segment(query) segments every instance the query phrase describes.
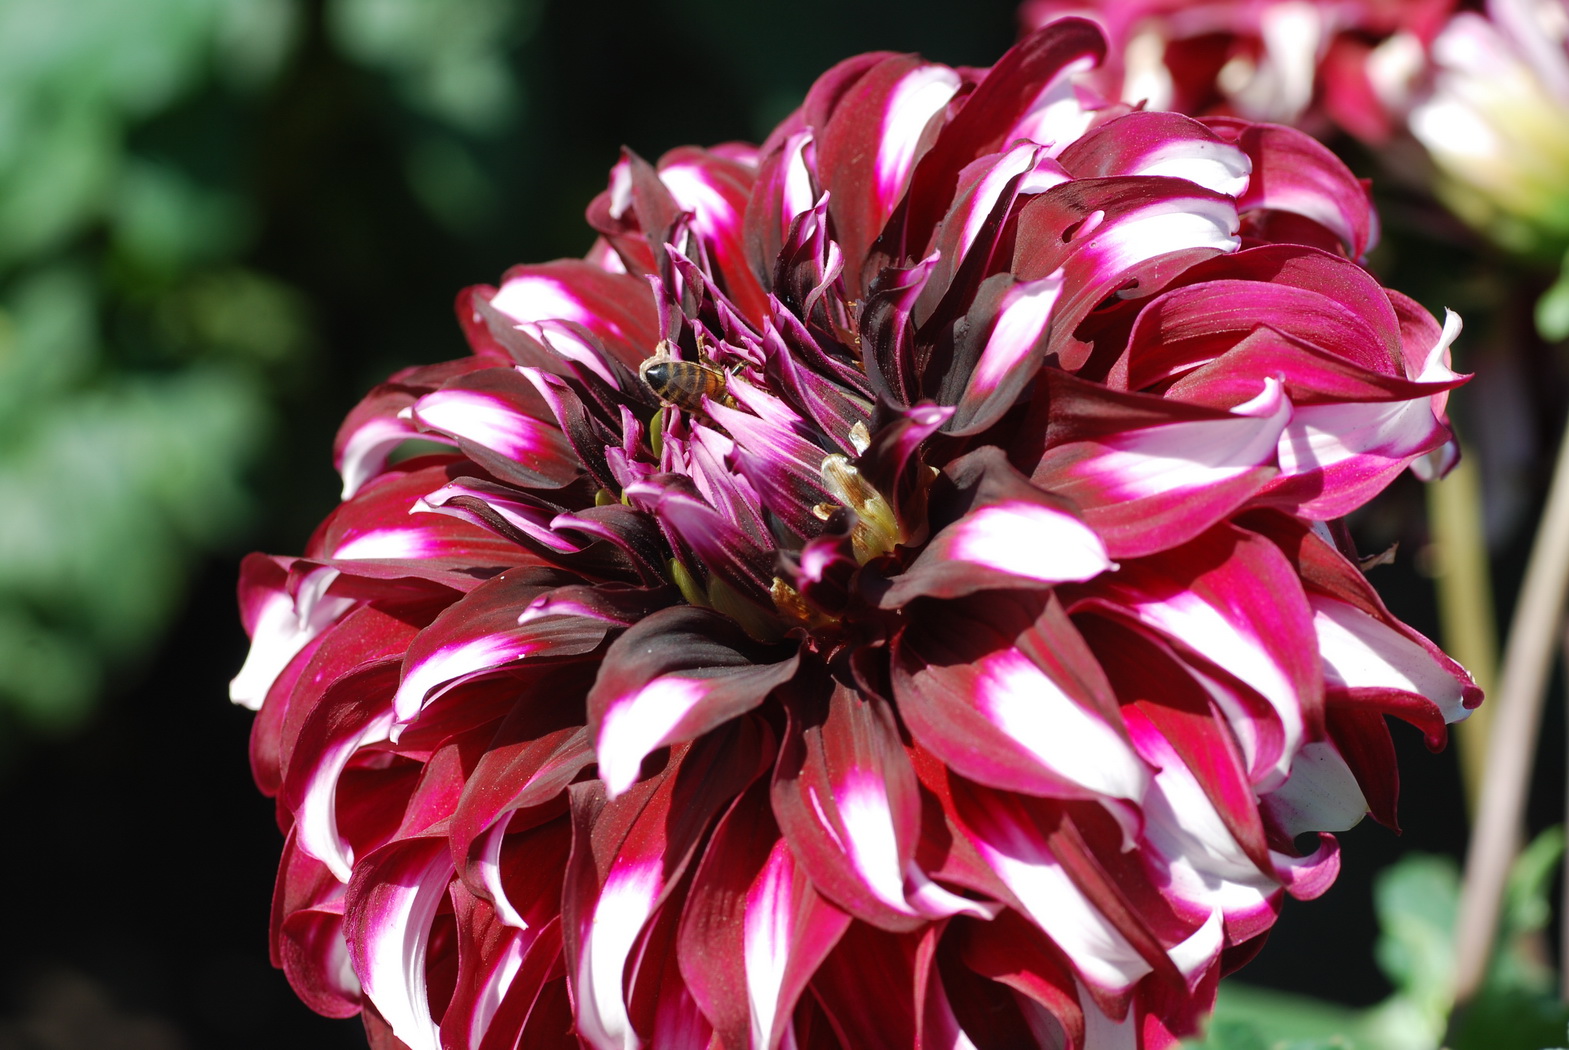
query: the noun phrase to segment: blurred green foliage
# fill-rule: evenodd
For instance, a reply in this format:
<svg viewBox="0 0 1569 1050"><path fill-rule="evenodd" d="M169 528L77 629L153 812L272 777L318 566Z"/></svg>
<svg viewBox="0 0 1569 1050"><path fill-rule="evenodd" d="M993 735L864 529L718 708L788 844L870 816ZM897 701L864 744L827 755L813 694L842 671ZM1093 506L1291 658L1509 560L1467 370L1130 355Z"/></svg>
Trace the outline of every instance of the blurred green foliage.
<svg viewBox="0 0 1569 1050"><path fill-rule="evenodd" d="M266 147L257 129L317 25L344 59L384 83L403 114L404 177L435 223L472 228L497 194L473 156L472 143L502 133L525 97L507 55L529 33L534 4L523 0L0 0L0 668L0 760L30 733L60 733L82 723L98 698L157 641L178 606L190 570L208 552L234 553L259 511L249 473L277 435L279 397L318 361L324 340L303 293L255 261L263 208L255 173Z"/></svg>
<svg viewBox="0 0 1569 1050"><path fill-rule="evenodd" d="M1373 891L1380 933L1376 948L1377 962L1396 990L1386 1000L1362 1011L1306 997L1225 981L1204 1039L1185 1044L1189 1050L1436 1050L1537 1050L1562 1044L1569 1024L1569 1006L1558 995L1555 972L1545 963L1542 941L1553 908L1549 897L1565 846L1563 830L1555 827L1541 834L1514 865L1509 886L1498 949L1481 992L1470 1005L1451 1019L1454 964L1453 943L1460 882L1458 868L1452 858L1412 853L1380 874Z"/></svg>

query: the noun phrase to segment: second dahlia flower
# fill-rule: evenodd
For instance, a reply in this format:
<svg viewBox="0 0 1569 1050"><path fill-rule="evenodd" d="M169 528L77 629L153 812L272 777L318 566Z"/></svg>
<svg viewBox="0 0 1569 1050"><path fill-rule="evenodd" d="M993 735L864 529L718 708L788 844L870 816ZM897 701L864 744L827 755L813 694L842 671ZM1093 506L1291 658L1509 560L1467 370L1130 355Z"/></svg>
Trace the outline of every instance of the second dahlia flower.
<svg viewBox="0 0 1569 1050"><path fill-rule="evenodd" d="M1024 0L1019 11L1020 22L1029 30L1066 15L1089 17L1103 26L1112 43L1112 55L1096 78L1101 90L1134 103L1191 114L1222 113L1299 126L1320 134L1334 124L1363 140L1381 142L1397 130L1414 93L1423 85L1427 50L1456 4L1455 0L1055 0Z"/></svg>
<svg viewBox="0 0 1569 1050"><path fill-rule="evenodd" d="M346 497L298 557L251 556L240 589L252 649L233 696L257 709L252 764L287 836L273 909L273 957L311 1008L339 1018L361 1012L376 1044L416 1048L1163 1048L1200 1025L1220 976L1256 953L1286 896L1314 897L1337 873L1336 832L1369 812L1392 824L1397 787L1386 715L1415 723L1434 746L1480 697L1462 670L1384 609L1331 525L1413 463L1443 468L1449 344L1456 333L1358 265L1375 229L1363 188L1328 152L1293 130L1093 104L1070 81L1104 54L1098 30L1071 20L1030 36L987 70L957 70L905 54L866 54L835 66L763 145L674 150L654 165L626 154L588 215L600 237L586 259L523 266L458 298L471 356L394 375L348 416L337 447ZM447 452L393 460L409 439L440 442Z"/></svg>

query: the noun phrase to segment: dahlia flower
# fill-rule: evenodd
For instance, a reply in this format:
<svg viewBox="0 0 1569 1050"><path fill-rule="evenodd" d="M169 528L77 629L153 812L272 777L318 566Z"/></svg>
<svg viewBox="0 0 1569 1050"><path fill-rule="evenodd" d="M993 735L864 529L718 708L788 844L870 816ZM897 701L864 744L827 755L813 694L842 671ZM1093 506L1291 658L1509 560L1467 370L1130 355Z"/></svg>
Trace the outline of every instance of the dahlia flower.
<svg viewBox="0 0 1569 1050"><path fill-rule="evenodd" d="M1255 120L1297 125L1317 133L1335 125L1366 141L1381 142L1399 129L1401 118L1427 72L1426 51L1456 4L1453 0L1114 0L1025 0L1018 15L1025 29L1034 29L1064 15L1085 16L1100 23L1112 42L1112 54L1096 76L1100 91L1133 103L1191 114L1227 113Z"/></svg>
<svg viewBox="0 0 1569 1050"><path fill-rule="evenodd" d="M627 152L587 214L599 237L585 259L520 266L457 300L471 355L395 374L348 415L336 448L346 496L297 557L250 556L239 589L252 648L232 695L257 710L251 760L287 836L272 914L273 957L307 1005L332 1017L361 1013L376 1045L439 1048L1166 1047L1201 1023L1220 977L1257 952L1286 895L1313 898L1337 873L1335 837L1367 813L1393 824L1397 782L1386 714L1414 723L1434 747L1480 697L1463 670L1384 609L1332 524L1416 462L1443 468L1454 318L1442 324L1358 265L1375 229L1363 186L1300 132L1093 103L1071 81L1104 55L1098 29L1074 19L1029 36L988 70L954 69L905 54L864 54L833 67L761 147L678 148L652 164ZM437 443L437 453L395 458L409 440Z"/></svg>

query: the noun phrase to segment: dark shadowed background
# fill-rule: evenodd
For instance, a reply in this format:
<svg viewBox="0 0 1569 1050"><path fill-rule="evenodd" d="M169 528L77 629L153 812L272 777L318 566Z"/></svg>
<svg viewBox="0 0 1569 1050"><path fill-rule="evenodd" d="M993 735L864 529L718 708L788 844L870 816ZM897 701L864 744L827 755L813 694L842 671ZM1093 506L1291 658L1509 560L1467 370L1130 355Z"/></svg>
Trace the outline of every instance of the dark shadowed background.
<svg viewBox="0 0 1569 1050"><path fill-rule="evenodd" d="M250 713L229 705L226 688L247 647L233 604L236 561L249 549L295 553L338 498L329 445L339 420L365 390L393 369L465 353L450 305L462 286L495 281L509 264L583 253L592 239L581 215L623 144L650 158L680 144L761 138L829 64L864 49L916 50L950 64L989 65L1013 40L1012 2L854 1L751 5L712 0L309 0L0 0L0 808L9 831L0 872L0 1050L345 1047L364 1045L357 1021L325 1021L302 1007L267 960L267 913L281 837L245 763ZM1289 906L1248 980L1363 1005L1388 992L1372 958L1371 874L1406 849L1458 853L1465 823L1453 755L1430 756L1402 725L1403 837L1368 823L1345 835L1343 877L1323 901ZM1403 557L1372 575L1396 613L1432 635L1431 586L1416 570L1424 539L1418 486L1404 479L1359 526L1368 550L1401 540Z"/></svg>

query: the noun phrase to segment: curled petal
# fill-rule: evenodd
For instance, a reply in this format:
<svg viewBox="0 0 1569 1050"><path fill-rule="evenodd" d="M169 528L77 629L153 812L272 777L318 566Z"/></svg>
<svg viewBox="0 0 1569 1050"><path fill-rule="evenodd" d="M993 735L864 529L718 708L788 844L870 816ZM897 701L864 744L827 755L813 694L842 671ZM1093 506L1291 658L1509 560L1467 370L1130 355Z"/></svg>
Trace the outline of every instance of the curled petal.
<svg viewBox="0 0 1569 1050"><path fill-rule="evenodd" d="M704 609L677 606L646 617L621 636L606 652L599 677L588 697L588 729L594 741L600 774L612 799L625 792L637 779L644 758L660 748L691 739L758 706L774 688L789 680L797 668L794 656L770 663L758 663L768 654L727 619Z"/></svg>
<svg viewBox="0 0 1569 1050"><path fill-rule="evenodd" d="M352 962L367 995L396 1036L412 1050L441 1050L440 1029L432 1015L425 965L436 915L445 898L454 869L443 839L436 837L410 839L391 844L361 862L349 887L344 926Z"/></svg>
<svg viewBox="0 0 1569 1050"><path fill-rule="evenodd" d="M989 785L1050 797L1103 799L1138 804L1149 784L1149 773L1118 720L1102 671L1054 599L990 591L962 604L963 618L939 631L921 627L906 632L895 645L893 680L900 711L920 744L959 773Z"/></svg>

